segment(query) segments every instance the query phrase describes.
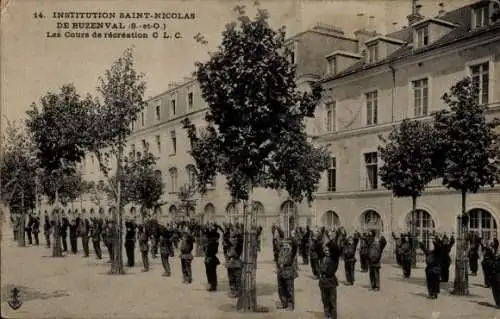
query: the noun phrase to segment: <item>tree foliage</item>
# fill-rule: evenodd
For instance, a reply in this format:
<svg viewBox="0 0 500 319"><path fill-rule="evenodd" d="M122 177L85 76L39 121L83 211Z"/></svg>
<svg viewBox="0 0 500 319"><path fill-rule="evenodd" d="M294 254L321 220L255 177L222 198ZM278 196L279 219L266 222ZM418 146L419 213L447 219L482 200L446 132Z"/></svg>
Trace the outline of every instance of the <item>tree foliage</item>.
<svg viewBox="0 0 500 319"><path fill-rule="evenodd" d="M449 110L445 110L435 113L434 117L437 143L443 160L437 164L437 170L443 178L443 185L464 192L476 193L482 186L488 185L493 186L499 179L499 134L495 132L495 128L499 123L497 119L488 122L486 118L487 105L479 104L479 91L468 76L451 87L450 92L443 95L442 99L449 106Z"/></svg>
<svg viewBox="0 0 500 319"><path fill-rule="evenodd" d="M56 198L56 191L61 204L66 205L71 202L76 200L84 194L90 193L90 184L83 179L82 172L73 167L69 169L59 169L49 174L42 174L40 182L41 186L41 190L48 200L49 204L53 204Z"/></svg>
<svg viewBox="0 0 500 319"><path fill-rule="evenodd" d="M135 156L131 153L124 161L121 179L121 198L123 206L129 203L134 203L138 205L143 209L149 210L163 204L161 198L164 192L165 185L163 182L161 172L155 169L156 161L155 156L148 151L139 156ZM114 198L113 191L108 185L104 185L104 190L108 195L109 198ZM109 180L111 185L116 189L116 175Z"/></svg>
<svg viewBox="0 0 500 319"><path fill-rule="evenodd" d="M130 47L129 49L125 50L122 56L113 63L110 69L106 70L104 76L99 78L99 82L98 91L102 97L102 101L97 100L92 104L92 108L88 115L88 126L87 130L92 138L92 143L89 148L91 152L95 153L101 170L108 179L113 166L112 160L116 159L117 155L122 153L127 139L131 132L131 124L137 120L137 114L141 112L145 106L145 102L143 99L145 88L144 75L136 72L133 51Z"/></svg>
<svg viewBox="0 0 500 319"><path fill-rule="evenodd" d="M35 188L38 171L37 170L36 151L33 142L27 134L23 132L23 128L12 122L8 122L4 138L1 144L2 151L1 168L2 185L1 189L2 201L8 205L11 211L15 213L21 211L23 199L25 209L33 209L36 207L35 196Z"/></svg>
<svg viewBox="0 0 500 319"><path fill-rule="evenodd" d="M183 123L192 144L191 154L195 160L198 171L198 183L202 192L206 190L207 184L218 172L226 177L232 197L239 200L247 200L249 192L248 184L287 190L294 200L300 201L305 197L311 200L321 171L326 169L327 158L324 150L315 148L309 143L305 130L304 118L312 116L321 95L321 88L315 84L311 93L298 92L295 82L295 67L287 59L288 50L285 41L285 29L274 30L267 24L268 15L266 11L259 9L256 17L253 21L241 12L237 23L228 24L223 34L222 44L206 63L197 63L196 75L201 87L202 96L210 107L205 118L208 124L207 130L197 137L195 126L186 119Z"/></svg>
<svg viewBox="0 0 500 319"><path fill-rule="evenodd" d="M194 196L196 192L197 191L188 185L184 185L179 188L177 195L180 202L179 208L186 217L188 217L192 218L194 216L188 216L189 213L195 211L197 202L194 198Z"/></svg>
<svg viewBox="0 0 500 319"><path fill-rule="evenodd" d="M434 141L433 127L427 123L417 120L411 120L405 119L391 132L385 145L379 148L380 155L383 162L379 172L383 186L392 191L395 196L400 197L417 197L421 196L426 186L436 176L433 159L436 153L436 147Z"/></svg>
<svg viewBox="0 0 500 319"><path fill-rule="evenodd" d="M87 132L87 117L88 107L93 100L88 96L82 100L76 89L72 84L67 84L62 87L58 93L47 92L40 100L39 106L33 103L27 113L27 118L26 123L37 149L37 155L39 162L39 166L49 173L61 169L67 169L72 168L73 164L81 162L85 155L85 153L90 141L89 136L84 132Z"/></svg>

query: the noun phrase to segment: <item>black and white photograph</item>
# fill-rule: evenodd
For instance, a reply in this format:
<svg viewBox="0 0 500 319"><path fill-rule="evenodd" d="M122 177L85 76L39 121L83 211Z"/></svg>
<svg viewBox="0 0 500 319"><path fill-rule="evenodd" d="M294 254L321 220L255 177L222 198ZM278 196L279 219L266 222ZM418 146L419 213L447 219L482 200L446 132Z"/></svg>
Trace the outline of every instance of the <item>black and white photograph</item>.
<svg viewBox="0 0 500 319"><path fill-rule="evenodd" d="M2 318L215 319L287 318L318 319L500 319L500 21L500 0L12 0L0 2L0 309Z"/></svg>

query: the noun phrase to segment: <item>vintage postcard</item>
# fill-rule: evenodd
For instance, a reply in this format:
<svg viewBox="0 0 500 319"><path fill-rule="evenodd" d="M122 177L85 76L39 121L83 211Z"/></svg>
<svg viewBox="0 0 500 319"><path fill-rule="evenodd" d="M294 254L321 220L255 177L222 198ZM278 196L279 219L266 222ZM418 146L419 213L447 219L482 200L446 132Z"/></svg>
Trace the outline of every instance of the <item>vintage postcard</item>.
<svg viewBox="0 0 500 319"><path fill-rule="evenodd" d="M500 318L500 260L498 234L500 215L500 0L67 0L12 0L1 2L0 71L0 120L1 316L7 318L285 318L421 319Z"/></svg>

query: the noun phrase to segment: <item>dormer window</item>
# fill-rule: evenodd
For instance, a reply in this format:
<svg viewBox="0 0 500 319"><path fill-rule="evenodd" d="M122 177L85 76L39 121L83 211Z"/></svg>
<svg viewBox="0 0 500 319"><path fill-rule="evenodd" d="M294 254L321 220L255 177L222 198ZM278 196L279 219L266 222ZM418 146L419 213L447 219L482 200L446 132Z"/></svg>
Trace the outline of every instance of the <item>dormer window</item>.
<svg viewBox="0 0 500 319"><path fill-rule="evenodd" d="M491 17L489 5L483 5L472 10L472 29L479 28L486 26L490 24Z"/></svg>
<svg viewBox="0 0 500 319"><path fill-rule="evenodd" d="M332 75L336 73L336 58L334 57L332 57L327 60L327 73L330 75Z"/></svg>
<svg viewBox="0 0 500 319"><path fill-rule="evenodd" d="M287 59L290 64L295 65L297 61L297 44L296 42L292 42L288 47Z"/></svg>
<svg viewBox="0 0 500 319"><path fill-rule="evenodd" d="M427 46L429 43L429 30L428 26L425 26L415 30L416 40L416 48L421 48Z"/></svg>
<svg viewBox="0 0 500 319"><path fill-rule="evenodd" d="M379 59L379 48L378 44L372 44L367 47L368 57L368 63L374 63L378 61Z"/></svg>

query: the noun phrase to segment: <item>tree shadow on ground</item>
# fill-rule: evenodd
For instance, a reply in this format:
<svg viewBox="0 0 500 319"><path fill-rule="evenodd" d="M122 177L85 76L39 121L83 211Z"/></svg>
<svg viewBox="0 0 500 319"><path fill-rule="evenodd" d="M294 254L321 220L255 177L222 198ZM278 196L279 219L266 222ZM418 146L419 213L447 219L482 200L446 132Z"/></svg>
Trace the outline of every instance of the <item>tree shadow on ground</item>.
<svg viewBox="0 0 500 319"><path fill-rule="evenodd" d="M257 283L256 292L257 290L257 296L270 296L277 293L277 288L275 284L261 283ZM221 291L228 292L229 290L229 286L228 281L218 281L217 291ZM295 288L295 292L301 292L304 290L299 288ZM199 291L205 290L203 289L195 289Z"/></svg>
<svg viewBox="0 0 500 319"><path fill-rule="evenodd" d="M421 292L415 293L417 292L411 292L410 294L424 298L428 298L428 294L424 293L426 292Z"/></svg>
<svg viewBox="0 0 500 319"><path fill-rule="evenodd" d="M308 310L309 311L305 311L310 314L311 314L311 318L322 318L320 319L324 318L324 312L320 311L316 311Z"/></svg>
<svg viewBox="0 0 500 319"><path fill-rule="evenodd" d="M236 308L237 299L234 299L234 303L230 304L223 304L219 306L218 305L218 310L228 313L239 313L244 314L243 313L243 312L238 311L237 306ZM257 301L257 308L255 312L251 313L244 313L246 316L247 315L252 315L259 316L260 318L264 317L268 317L264 314L271 313L271 309L258 305L258 299ZM271 317L273 318L276 316L272 315Z"/></svg>
<svg viewBox="0 0 500 319"><path fill-rule="evenodd" d="M492 289L490 288L485 286L484 284L472 283L471 285L475 287L483 288L488 289Z"/></svg>
<svg viewBox="0 0 500 319"><path fill-rule="evenodd" d="M488 307L498 309L494 304L488 302L480 301L471 301L471 303L475 303L479 305L484 307Z"/></svg>
<svg viewBox="0 0 500 319"><path fill-rule="evenodd" d="M404 278L402 277L389 277L388 279L392 281L406 282L409 283L421 286L426 286L426 280L425 278L417 277Z"/></svg>
<svg viewBox="0 0 500 319"><path fill-rule="evenodd" d="M53 298L64 297L69 295L66 291L62 290L56 290L48 292L44 292L31 288L24 286L18 286L10 284L2 286L1 290L1 294L2 300L8 300L12 294L12 290L15 286L15 288L19 289L22 299L24 302L38 299L43 300L47 300Z"/></svg>

